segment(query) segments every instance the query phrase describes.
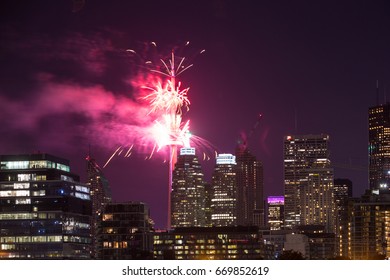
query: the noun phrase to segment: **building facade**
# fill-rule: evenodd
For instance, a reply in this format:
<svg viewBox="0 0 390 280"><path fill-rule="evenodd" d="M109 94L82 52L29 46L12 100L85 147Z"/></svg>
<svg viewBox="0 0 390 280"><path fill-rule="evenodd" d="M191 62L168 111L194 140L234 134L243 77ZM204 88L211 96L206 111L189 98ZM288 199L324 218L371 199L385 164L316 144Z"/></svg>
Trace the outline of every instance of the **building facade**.
<svg viewBox="0 0 390 280"><path fill-rule="evenodd" d="M349 201L352 197L352 182L348 179L334 179L334 194L336 219L335 223L336 233L337 252L338 256L344 257L348 256L348 205Z"/></svg>
<svg viewBox="0 0 390 280"><path fill-rule="evenodd" d="M237 198L236 175L236 165L235 156L231 154L219 154L216 159L216 165L212 177L212 181L211 188L212 186L211 207L211 224L214 226L229 226L236 225L237 221Z"/></svg>
<svg viewBox="0 0 390 280"><path fill-rule="evenodd" d="M112 199L111 195L111 191L108 180L107 180L99 166L93 158L88 155L86 159L87 165L87 185L89 186L90 190L92 205L91 230L92 241L91 252L92 257L98 258L98 250L99 250L97 237L99 233L98 231L100 222L102 218L102 213L104 209L105 204L109 203Z"/></svg>
<svg viewBox="0 0 390 280"><path fill-rule="evenodd" d="M287 136L284 140L284 174L285 196L285 228L293 228L299 225L324 225L327 232L334 232L334 209L333 186L333 170L330 165L329 152L329 136L324 134L319 135L305 135Z"/></svg>
<svg viewBox="0 0 390 280"><path fill-rule="evenodd" d="M102 220L100 226L99 242L100 246L99 255L100 259L113 259L117 260L132 259L151 259L153 254L153 234L148 205L140 202L127 202L123 203L109 203L105 204L102 214Z"/></svg>
<svg viewBox="0 0 390 280"><path fill-rule="evenodd" d="M237 197L237 224L245 226L253 225L260 226L264 226L264 208L263 185L263 166L261 162L257 160L255 156L251 154L246 145L238 146L236 150L236 175Z"/></svg>
<svg viewBox="0 0 390 280"><path fill-rule="evenodd" d="M154 237L154 259L160 259L207 260L260 259L271 259L273 256L273 251L267 249L264 242L260 237L257 227L246 227L237 226L233 227L203 227L205 228L196 227L178 228L171 231L157 232Z"/></svg>
<svg viewBox="0 0 390 280"><path fill-rule="evenodd" d="M268 196L267 201L267 205L266 209L267 217L266 222L267 220L267 226L269 226L270 230L280 230L284 228L284 196Z"/></svg>
<svg viewBox="0 0 390 280"><path fill-rule="evenodd" d="M350 202L349 212L349 234L348 257L352 259L362 260L384 258L390 258L390 191L389 187L378 190L367 190L366 194L361 197Z"/></svg>
<svg viewBox="0 0 390 280"><path fill-rule="evenodd" d="M70 172L69 161L64 159L47 154L32 154L28 155L0 155L1 166L0 171L0 258L15 259L90 259L91 241L91 209L90 190L88 186L80 183L79 176Z"/></svg>
<svg viewBox="0 0 390 280"><path fill-rule="evenodd" d="M194 148L182 148L179 155L173 172L172 179L171 208L171 228L182 227L190 227L197 226L202 227L206 225L205 212L205 185L203 177L204 177L203 172Z"/></svg>
<svg viewBox="0 0 390 280"><path fill-rule="evenodd" d="M386 103L385 105L381 105L369 108L369 118L368 122L369 124L369 144L368 148L369 152L369 185L370 189L379 189L382 187L390 186L390 103Z"/></svg>

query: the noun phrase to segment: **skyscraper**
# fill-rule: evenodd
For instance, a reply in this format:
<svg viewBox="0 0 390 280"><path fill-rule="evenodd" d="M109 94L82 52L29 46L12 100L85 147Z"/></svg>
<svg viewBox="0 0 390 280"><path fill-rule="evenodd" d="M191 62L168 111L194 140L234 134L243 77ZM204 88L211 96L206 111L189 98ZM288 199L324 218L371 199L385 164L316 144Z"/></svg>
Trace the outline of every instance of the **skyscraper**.
<svg viewBox="0 0 390 280"><path fill-rule="evenodd" d="M190 227L194 226L198 227L202 227L206 225L205 216L205 190L203 177L204 177L201 167L195 152L195 148L181 148L173 173L173 177L171 198L171 224L172 228L183 227Z"/></svg>
<svg viewBox="0 0 390 280"><path fill-rule="evenodd" d="M352 182L348 179L334 179L334 192L336 224L335 229L336 227L337 249L338 249L337 254L340 256L347 256L348 254L348 205L349 201L352 197Z"/></svg>
<svg viewBox="0 0 390 280"><path fill-rule="evenodd" d="M239 145L236 150L236 160L237 164L236 173L237 195L237 225L255 225L260 226L264 224L263 179L263 167L261 162L257 160L255 156L251 154L247 146L245 145ZM261 212L262 219L259 219L260 214Z"/></svg>
<svg viewBox="0 0 390 280"><path fill-rule="evenodd" d="M87 183L90 189L92 204L91 232L92 240L91 253L92 257L97 258L98 256L98 240L97 240L99 224L101 220L101 214L104 208L104 205L111 202L111 190L108 181L103 174L103 172L94 159L89 156L88 155L86 159L87 163L87 172L88 178Z"/></svg>
<svg viewBox="0 0 390 280"><path fill-rule="evenodd" d="M324 225L327 232L334 232L334 210L333 187L333 170L330 166L329 151L328 147L329 143L329 136L324 134L319 135L286 136L284 140L284 172L285 194L285 228L294 228L298 225Z"/></svg>
<svg viewBox="0 0 390 280"><path fill-rule="evenodd" d="M236 165L235 156L231 154L219 154L216 159L216 165L212 177L211 218L211 223L215 226L227 226L236 225L237 221L237 199L236 176Z"/></svg>
<svg viewBox="0 0 390 280"><path fill-rule="evenodd" d="M0 172L0 258L25 259L90 259L91 234L90 229L91 205L89 187L80 183L79 176L70 172L70 166L68 160L46 154L28 154L26 155L4 155L0 156L1 167Z"/></svg>
<svg viewBox="0 0 390 280"><path fill-rule="evenodd" d="M390 187L390 103L386 103L385 105L381 105L369 108L369 144L368 148L369 152L369 185L370 189L376 189Z"/></svg>

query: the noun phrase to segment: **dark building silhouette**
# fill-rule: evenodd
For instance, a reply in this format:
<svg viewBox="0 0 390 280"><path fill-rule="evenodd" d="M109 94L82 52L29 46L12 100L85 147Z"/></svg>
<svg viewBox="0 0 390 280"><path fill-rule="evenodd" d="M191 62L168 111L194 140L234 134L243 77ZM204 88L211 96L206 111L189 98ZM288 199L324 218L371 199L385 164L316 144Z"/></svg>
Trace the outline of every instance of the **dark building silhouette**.
<svg viewBox="0 0 390 280"><path fill-rule="evenodd" d="M173 177L171 199L171 228L182 227L190 227L197 226L202 227L206 225L205 212L205 185L203 177L204 177L202 169L195 152L195 148L181 148L173 173Z"/></svg>
<svg viewBox="0 0 390 280"><path fill-rule="evenodd" d="M211 201L213 193L212 191L212 187L210 183L205 182L205 222L205 226L208 227L212 226L212 221L211 216L212 212L211 207Z"/></svg>
<svg viewBox="0 0 390 280"><path fill-rule="evenodd" d="M348 219L349 221L348 212L348 205L349 201L352 197L352 182L348 179L334 179L334 197L335 203L336 225L336 232L337 255L345 257L348 255Z"/></svg>
<svg viewBox="0 0 390 280"><path fill-rule="evenodd" d="M91 255L94 258L98 258L98 239L97 241L98 234L99 224L101 220L101 215L105 204L111 202L111 190L108 181L104 175L101 169L94 159L89 156L88 155L86 159L87 163L87 184L90 188L92 204L91 234L92 238Z"/></svg>
<svg viewBox="0 0 390 280"><path fill-rule="evenodd" d="M263 166L261 162L257 160L255 156L251 154L246 144L239 144L236 149L236 176L237 198L237 224L246 226L251 225L262 226L264 223L264 214L263 181Z"/></svg>
<svg viewBox="0 0 390 280"><path fill-rule="evenodd" d="M25 155L0 155L1 168L0 174L0 258L17 259L90 259L91 233L91 209L90 190L87 185L80 183L79 176L70 172L70 166L68 160L46 154L29 154Z"/></svg>
<svg viewBox="0 0 390 280"><path fill-rule="evenodd" d="M123 203L111 203L105 204L103 214L102 212L101 232L99 235L99 241L101 249L99 252L100 259L113 259L117 260L130 259L151 259L153 254L153 237L151 220L150 219L149 208L145 203L137 202L127 202Z"/></svg>
<svg viewBox="0 0 390 280"><path fill-rule="evenodd" d="M370 189L376 189L385 188L390 186L390 102L385 104L369 108L368 116L369 118L368 122L369 126L369 144L368 148L369 152L369 185Z"/></svg>

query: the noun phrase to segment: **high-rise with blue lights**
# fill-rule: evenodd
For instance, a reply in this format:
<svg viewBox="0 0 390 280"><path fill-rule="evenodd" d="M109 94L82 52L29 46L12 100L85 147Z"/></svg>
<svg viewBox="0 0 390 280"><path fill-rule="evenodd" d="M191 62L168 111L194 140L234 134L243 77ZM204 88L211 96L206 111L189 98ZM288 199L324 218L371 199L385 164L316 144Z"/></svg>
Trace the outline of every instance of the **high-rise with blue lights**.
<svg viewBox="0 0 390 280"><path fill-rule="evenodd" d="M90 190L88 186L80 183L79 176L70 172L69 161L47 154L32 154L28 155L0 155L1 164L0 175L0 258L11 259L90 259L91 231L91 209Z"/></svg>

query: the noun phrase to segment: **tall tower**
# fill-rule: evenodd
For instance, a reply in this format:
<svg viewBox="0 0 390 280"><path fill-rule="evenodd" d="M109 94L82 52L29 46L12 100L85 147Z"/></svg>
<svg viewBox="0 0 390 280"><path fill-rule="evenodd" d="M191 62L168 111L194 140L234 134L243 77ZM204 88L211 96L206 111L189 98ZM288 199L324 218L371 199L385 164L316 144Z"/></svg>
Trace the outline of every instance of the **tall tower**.
<svg viewBox="0 0 390 280"><path fill-rule="evenodd" d="M108 181L104 176L102 171L94 159L89 156L88 155L86 159L87 163L87 176L88 174L87 184L89 185L90 189L92 204L91 232L92 238L92 243L91 256L94 258L98 258L98 252L99 251L98 244L98 234L99 224L101 220L101 215L104 209L105 204L111 202L111 190Z"/></svg>
<svg viewBox="0 0 390 280"><path fill-rule="evenodd" d="M237 219L237 199L236 176L236 165L235 156L231 154L219 154L216 159L216 165L212 177L211 219L211 223L215 226L229 226L236 225Z"/></svg>
<svg viewBox="0 0 390 280"><path fill-rule="evenodd" d="M203 177L204 177L201 167L195 152L195 148L181 148L173 173L172 178L171 209L171 228L197 226L202 227L206 225L205 216L205 189Z"/></svg>
<svg viewBox="0 0 390 280"><path fill-rule="evenodd" d="M330 166L329 151L328 147L329 143L329 136L324 134L319 135L312 135L290 136L285 137L284 142L284 173L285 195L285 228L294 228L298 225L307 225L311 224L318 225L324 225L328 232L334 232L334 215L333 184L333 170Z"/></svg>
<svg viewBox="0 0 390 280"><path fill-rule="evenodd" d="M369 152L369 187L373 190L375 189L386 188L390 186L390 102L385 104L369 108L369 144L368 148Z"/></svg>
<svg viewBox="0 0 390 280"><path fill-rule="evenodd" d="M348 206L349 202L352 197L352 182L348 179L334 179L334 195L336 215L336 232L338 255L343 256L347 256L348 254Z"/></svg>
<svg viewBox="0 0 390 280"><path fill-rule="evenodd" d="M255 156L251 154L247 146L245 145L239 145L236 150L236 158L237 166L236 173L237 195L237 225L255 225L260 226L264 224L263 179L263 167L261 162L257 160ZM263 219L258 219L260 215Z"/></svg>

